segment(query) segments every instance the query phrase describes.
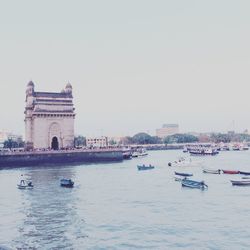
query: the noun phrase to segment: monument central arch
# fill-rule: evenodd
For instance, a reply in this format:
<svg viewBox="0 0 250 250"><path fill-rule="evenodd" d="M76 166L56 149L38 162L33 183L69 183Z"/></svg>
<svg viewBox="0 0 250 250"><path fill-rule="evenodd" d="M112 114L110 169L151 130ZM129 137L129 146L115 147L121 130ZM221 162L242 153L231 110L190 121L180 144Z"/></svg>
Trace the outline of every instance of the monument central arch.
<svg viewBox="0 0 250 250"><path fill-rule="evenodd" d="M51 148L52 149L57 150L62 147L63 147L61 137L61 129L59 123L55 122L54 121L51 125L50 123L49 130L49 144Z"/></svg>

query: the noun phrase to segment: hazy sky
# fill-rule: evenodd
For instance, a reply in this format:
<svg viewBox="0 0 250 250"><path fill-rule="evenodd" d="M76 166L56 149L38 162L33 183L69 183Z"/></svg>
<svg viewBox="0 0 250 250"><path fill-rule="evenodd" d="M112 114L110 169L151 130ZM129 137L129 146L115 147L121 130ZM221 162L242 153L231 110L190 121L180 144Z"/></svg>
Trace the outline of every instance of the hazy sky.
<svg viewBox="0 0 250 250"><path fill-rule="evenodd" d="M24 133L24 105L26 84L32 79L37 91L60 91L69 80L73 86L74 101L77 115L75 122L76 133L87 135L107 134L122 135L127 134L132 135L137 132L143 131L152 133L164 123L179 123L181 131L226 131L230 129L241 131L250 127L250 116L249 112L250 100L250 1L210 0L168 0L122 0L88 0L46 0L40 1L32 0L0 1L0 116L0 127L18 133Z"/></svg>

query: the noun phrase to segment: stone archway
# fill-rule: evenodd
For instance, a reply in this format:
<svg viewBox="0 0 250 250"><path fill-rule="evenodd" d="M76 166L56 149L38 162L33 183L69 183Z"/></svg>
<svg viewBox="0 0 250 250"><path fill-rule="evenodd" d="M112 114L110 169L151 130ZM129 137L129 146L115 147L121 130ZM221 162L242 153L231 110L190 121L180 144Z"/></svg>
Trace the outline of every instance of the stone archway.
<svg viewBox="0 0 250 250"><path fill-rule="evenodd" d="M59 124L60 123L54 122L50 124L49 129L49 138L48 145L51 149L56 150L60 149L63 145L62 146L61 133L61 128Z"/></svg>
<svg viewBox="0 0 250 250"><path fill-rule="evenodd" d="M51 147L53 150L58 150L59 149L59 145L58 138L55 136L52 138Z"/></svg>

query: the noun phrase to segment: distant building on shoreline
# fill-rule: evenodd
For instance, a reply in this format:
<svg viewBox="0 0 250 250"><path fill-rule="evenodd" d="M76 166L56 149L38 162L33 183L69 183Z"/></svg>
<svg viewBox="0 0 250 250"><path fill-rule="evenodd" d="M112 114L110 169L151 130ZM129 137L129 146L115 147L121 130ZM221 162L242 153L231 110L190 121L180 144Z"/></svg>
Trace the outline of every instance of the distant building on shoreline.
<svg viewBox="0 0 250 250"><path fill-rule="evenodd" d="M171 135L179 133L179 125L177 124L163 124L162 128L158 129L156 129L156 136L161 137L159 138L164 138Z"/></svg>
<svg viewBox="0 0 250 250"><path fill-rule="evenodd" d="M74 147L74 120L75 116L73 104L72 88L71 84L68 83L65 88L60 93L46 92L35 92L34 88L35 88L34 84L31 80L27 85L26 94L25 121L25 141L27 149L54 149L54 150Z"/></svg>
<svg viewBox="0 0 250 250"><path fill-rule="evenodd" d="M86 140L86 146L90 148L94 147L98 147L101 148L109 146L108 145L108 137L102 136L98 137L87 137Z"/></svg>

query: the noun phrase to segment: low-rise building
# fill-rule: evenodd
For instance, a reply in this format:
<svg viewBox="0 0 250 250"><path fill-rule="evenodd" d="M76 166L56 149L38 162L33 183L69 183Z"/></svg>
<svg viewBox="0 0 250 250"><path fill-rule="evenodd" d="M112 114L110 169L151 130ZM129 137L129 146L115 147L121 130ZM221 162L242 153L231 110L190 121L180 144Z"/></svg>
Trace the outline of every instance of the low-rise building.
<svg viewBox="0 0 250 250"><path fill-rule="evenodd" d="M102 136L100 137L87 137L86 140L86 146L90 148L95 147L100 147L98 148L107 147L108 145L108 137Z"/></svg>

